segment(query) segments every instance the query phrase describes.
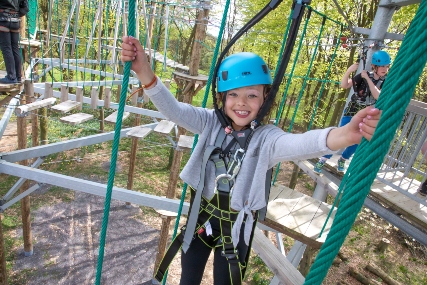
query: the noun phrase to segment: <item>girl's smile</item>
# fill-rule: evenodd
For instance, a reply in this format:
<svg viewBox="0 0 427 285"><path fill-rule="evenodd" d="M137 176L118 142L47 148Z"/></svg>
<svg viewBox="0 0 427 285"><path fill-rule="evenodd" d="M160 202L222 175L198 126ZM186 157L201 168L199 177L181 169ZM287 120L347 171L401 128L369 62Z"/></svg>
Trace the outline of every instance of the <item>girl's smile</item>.
<svg viewBox="0 0 427 285"><path fill-rule="evenodd" d="M264 85L255 85L251 86L234 89L227 91L224 110L226 114L232 121L232 127L238 131L249 125L251 121L255 119L264 101Z"/></svg>

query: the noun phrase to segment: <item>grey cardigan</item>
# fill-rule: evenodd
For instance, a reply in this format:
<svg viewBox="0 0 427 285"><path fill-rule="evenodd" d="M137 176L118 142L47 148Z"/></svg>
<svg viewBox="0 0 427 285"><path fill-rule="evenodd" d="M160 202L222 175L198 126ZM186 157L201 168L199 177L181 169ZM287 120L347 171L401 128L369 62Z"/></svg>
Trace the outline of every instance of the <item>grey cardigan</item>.
<svg viewBox="0 0 427 285"><path fill-rule="evenodd" d="M265 183L267 170L282 161L304 160L310 158L320 157L327 154L334 153L326 145L326 139L329 132L332 128L314 130L299 134L292 134L286 132L271 124L258 127L255 131L248 148L239 173L236 178L235 184L231 201L231 207L240 213L233 227L232 233L233 243L237 245L244 214L248 213L245 229L245 242L248 244L252 229L253 221L251 211L261 209L266 205L265 196ZM191 156L180 175L182 180L195 189L197 188L200 178L204 151L208 145L214 145L218 133L223 130L219 121L213 110L195 107L184 103L178 102L158 78L156 86L145 91L159 111L171 121L200 136ZM215 174L214 167L208 165L206 171L205 186L202 195L209 200L213 195Z"/></svg>

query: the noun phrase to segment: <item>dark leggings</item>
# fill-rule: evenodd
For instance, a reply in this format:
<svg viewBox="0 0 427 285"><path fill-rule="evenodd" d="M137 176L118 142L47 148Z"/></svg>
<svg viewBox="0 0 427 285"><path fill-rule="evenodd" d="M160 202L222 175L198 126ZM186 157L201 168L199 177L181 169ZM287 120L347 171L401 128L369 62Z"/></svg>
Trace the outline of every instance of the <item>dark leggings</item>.
<svg viewBox="0 0 427 285"><path fill-rule="evenodd" d="M6 32L0 31L0 48L2 52L6 68L7 76L12 80L19 78L21 79L21 62L19 46L19 32ZM9 29L15 30L19 30L20 26L20 22L0 21L0 25ZM4 18L10 14L2 13Z"/></svg>
<svg viewBox="0 0 427 285"><path fill-rule="evenodd" d="M203 276L204 270L212 249L205 244L200 238L196 237L191 243L187 253L181 252L181 265L182 269L180 285L195 285L200 284ZM214 285L231 285L229 267L227 259L221 255L222 246L214 248L214 260L213 269ZM245 244L243 235L244 229L244 223L243 223L237 248L239 252L239 258L241 263L244 264L246 255L249 247ZM211 218L210 221L214 234L219 228L219 220L215 218Z"/></svg>

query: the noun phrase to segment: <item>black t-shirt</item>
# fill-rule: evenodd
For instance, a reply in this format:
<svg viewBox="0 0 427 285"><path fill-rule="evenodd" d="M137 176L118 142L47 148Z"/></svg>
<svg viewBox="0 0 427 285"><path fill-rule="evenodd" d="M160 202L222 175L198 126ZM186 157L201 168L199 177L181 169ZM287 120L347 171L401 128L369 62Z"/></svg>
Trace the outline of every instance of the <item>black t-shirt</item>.
<svg viewBox="0 0 427 285"><path fill-rule="evenodd" d="M19 6L20 0L0 0L0 9L4 10L9 9L13 11L19 11Z"/></svg>
<svg viewBox="0 0 427 285"><path fill-rule="evenodd" d="M344 113L345 116L352 116L360 110L368 106L375 104L376 100L373 96L369 88L368 84L364 78L363 79L360 73L352 77L354 92L348 105ZM373 72L368 72L370 80L376 85L378 89L381 89L385 79L384 78L374 79Z"/></svg>

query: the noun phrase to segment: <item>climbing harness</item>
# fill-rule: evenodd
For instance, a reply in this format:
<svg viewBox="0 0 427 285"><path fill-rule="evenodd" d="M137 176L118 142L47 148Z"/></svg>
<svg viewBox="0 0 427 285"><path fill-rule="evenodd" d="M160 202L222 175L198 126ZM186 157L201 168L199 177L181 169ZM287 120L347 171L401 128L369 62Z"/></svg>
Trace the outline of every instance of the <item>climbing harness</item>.
<svg viewBox="0 0 427 285"><path fill-rule="evenodd" d="M353 80L353 88L354 92L349 103L344 112L344 116L353 116L360 110L368 106L374 105L377 100L373 97L367 82L363 77L359 84ZM381 77L377 80L374 79L374 72L368 72L369 78L375 85L380 90L386 77Z"/></svg>
<svg viewBox="0 0 427 285"><path fill-rule="evenodd" d="M3 32L16 32L16 33L20 32L20 29L12 29L11 27L16 26L14 27L19 27L21 20L18 16L18 12L14 13L3 10L4 11L0 11L0 22L7 22L8 27L4 26L5 25L0 25L0 31Z"/></svg>
<svg viewBox="0 0 427 285"><path fill-rule="evenodd" d="M159 282L163 279L165 273L176 254L182 247L184 252L188 251L191 241L198 237L210 248L222 247L221 255L225 257L229 263L230 273L232 284L240 284L244 276L246 266L250 251L248 250L243 263L238 251L235 249L231 238L231 234L234 223L237 219L239 213L230 208L230 202L233 191L235 179L240 169L241 164L245 156L248 141L241 139L254 131L253 129L248 129L241 131L233 131L227 134L222 128L218 131L218 135L214 146L207 147L203 156L202 169L200 176L200 180L197 189L191 188L190 212L188 218L187 225L181 228L181 232L172 242L158 268L155 277ZM211 161L215 167L215 183L214 196L209 201L202 196L205 179L207 161ZM214 217L220 220L220 232L215 235L209 232L208 228L209 220ZM223 150L222 147L227 135L234 136ZM253 227L255 227L257 218L257 212L252 212L252 217L254 220ZM249 249L253 236L252 234L249 244ZM231 150L237 144L237 149Z"/></svg>

